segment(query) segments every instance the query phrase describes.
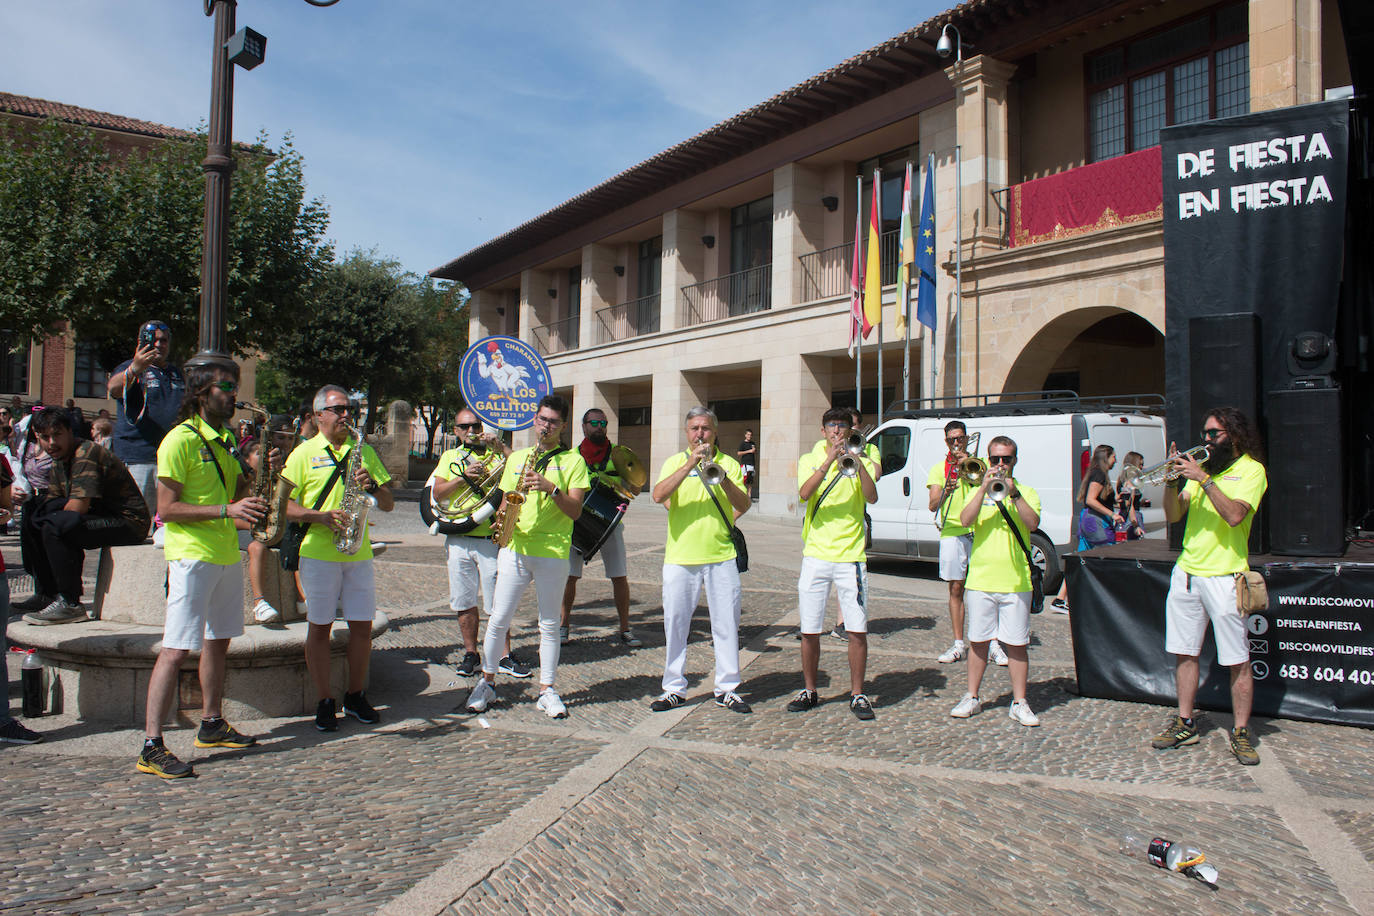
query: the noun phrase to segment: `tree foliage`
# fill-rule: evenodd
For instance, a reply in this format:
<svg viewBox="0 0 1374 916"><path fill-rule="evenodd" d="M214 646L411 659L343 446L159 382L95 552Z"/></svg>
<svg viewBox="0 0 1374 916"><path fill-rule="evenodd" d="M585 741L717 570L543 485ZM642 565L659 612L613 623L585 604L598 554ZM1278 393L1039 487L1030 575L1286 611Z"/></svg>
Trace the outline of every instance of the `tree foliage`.
<svg viewBox="0 0 1374 916"><path fill-rule="evenodd" d="M67 321L80 339L94 344L106 369L131 355L137 326L146 319L160 318L172 326L178 360L197 349L205 183L201 164L206 148L205 137L166 140L147 150L114 153L88 130L50 120L31 132L0 127L0 326L18 335L42 339L60 322ZM288 138L273 152L262 137L252 151L236 148L230 210L226 318L227 344L241 355L254 348L269 350L281 329L294 323L308 302L307 293L333 256L323 239L329 212L319 200L306 200L302 158Z"/></svg>

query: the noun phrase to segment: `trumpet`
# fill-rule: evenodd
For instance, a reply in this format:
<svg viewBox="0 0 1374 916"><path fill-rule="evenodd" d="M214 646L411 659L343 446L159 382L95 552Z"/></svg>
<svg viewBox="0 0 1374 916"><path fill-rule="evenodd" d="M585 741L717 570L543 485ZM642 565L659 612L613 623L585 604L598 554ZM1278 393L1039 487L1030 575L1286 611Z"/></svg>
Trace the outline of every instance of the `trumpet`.
<svg viewBox="0 0 1374 916"><path fill-rule="evenodd" d="M698 474L703 484L707 486L719 486L724 480L726 475L724 469L717 463L713 461L707 460L699 463Z"/></svg>
<svg viewBox="0 0 1374 916"><path fill-rule="evenodd" d="M845 455L838 460L837 464L839 471L843 476L853 478L858 476L859 468L859 458L857 454L851 452Z"/></svg>
<svg viewBox="0 0 1374 916"><path fill-rule="evenodd" d="M996 502L1000 502L1006 499L1010 496L1011 490L1010 484L1003 478L998 477L992 480L989 485L987 492L989 497Z"/></svg>
<svg viewBox="0 0 1374 916"><path fill-rule="evenodd" d="M864 454L867 442L863 433L859 430L854 430L850 431L845 440L845 446L847 451L852 455L858 456Z"/></svg>
<svg viewBox="0 0 1374 916"><path fill-rule="evenodd" d="M1135 486L1155 486L1179 478L1183 473L1174 464L1175 459L1179 457L1186 457L1198 462L1206 461L1211 455L1207 445L1203 444L1194 447L1183 453L1170 456L1166 460L1148 468L1141 470L1130 479Z"/></svg>

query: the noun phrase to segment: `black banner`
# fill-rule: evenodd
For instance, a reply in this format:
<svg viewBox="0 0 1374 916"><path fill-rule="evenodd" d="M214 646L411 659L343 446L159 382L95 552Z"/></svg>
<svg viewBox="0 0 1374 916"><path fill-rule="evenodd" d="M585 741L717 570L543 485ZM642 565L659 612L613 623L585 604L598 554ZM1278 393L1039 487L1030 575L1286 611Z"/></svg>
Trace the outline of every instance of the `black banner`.
<svg viewBox="0 0 1374 916"><path fill-rule="evenodd" d="M1303 330L1335 335L1343 245L1347 175L1348 102L1338 100L1165 128L1162 132L1166 314L1166 385L1169 435L1184 449L1203 418L1190 415L1190 354L1200 342L1190 341L1189 319L1223 315L1256 315L1260 317L1259 391L1290 387L1287 356L1292 339ZM1235 371L1235 366L1215 365L1202 370L1222 374Z"/></svg>
<svg viewBox="0 0 1374 916"><path fill-rule="evenodd" d="M1253 711L1259 715L1374 727L1374 563L1295 563L1252 559L1252 567L1263 571L1271 595L1268 609L1246 618L1255 684ZM1175 657L1165 652L1164 606L1174 561L1173 556L1141 556L1123 544L1070 557L1066 563L1075 661L1081 695L1173 706L1176 702ZM1201 683L1197 698L1198 707L1230 711L1229 671L1218 664L1210 626L1200 655Z"/></svg>

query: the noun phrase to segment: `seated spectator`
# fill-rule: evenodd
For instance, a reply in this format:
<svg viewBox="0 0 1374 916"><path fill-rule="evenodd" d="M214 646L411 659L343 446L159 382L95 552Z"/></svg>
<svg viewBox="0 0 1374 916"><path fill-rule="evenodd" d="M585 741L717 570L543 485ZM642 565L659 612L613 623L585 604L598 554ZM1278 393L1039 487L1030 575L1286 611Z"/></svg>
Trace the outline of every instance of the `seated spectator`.
<svg viewBox="0 0 1374 916"><path fill-rule="evenodd" d="M108 418L97 418L92 424L92 441L110 451L112 445L113 421Z"/></svg>
<svg viewBox="0 0 1374 916"><path fill-rule="evenodd" d="M31 744L41 741L44 736L29 729L9 714L9 692L8 675L3 680L4 696L0 698L0 743ZM8 578L5 574L4 555L0 554L0 654L7 649L4 624L8 621L10 608ZM11 509L11 488L13 477L9 463L4 456L0 454L0 519L7 519Z"/></svg>
<svg viewBox="0 0 1374 916"><path fill-rule="evenodd" d="M138 544L146 538L151 520L146 504L128 469L107 450L87 440L79 440L72 431L70 415L60 410L47 410L35 415L31 426L42 448L52 459L45 500L35 499L32 511L26 514L20 536L26 558L31 559L36 595L47 597L50 603L41 611L24 615L25 622L38 625L58 624L84 619L81 575L85 549Z"/></svg>

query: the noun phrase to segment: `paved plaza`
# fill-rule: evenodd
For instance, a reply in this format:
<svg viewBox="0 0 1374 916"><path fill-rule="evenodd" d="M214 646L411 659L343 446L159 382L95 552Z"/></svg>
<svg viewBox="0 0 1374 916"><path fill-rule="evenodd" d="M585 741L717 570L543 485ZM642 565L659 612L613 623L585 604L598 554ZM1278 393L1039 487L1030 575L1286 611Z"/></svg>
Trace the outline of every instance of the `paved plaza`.
<svg viewBox="0 0 1374 916"><path fill-rule="evenodd" d="M110 732L61 715L29 721L47 740L31 747L0 746L0 860L8 865L0 913L854 913L1037 912L1374 913L1374 731L1283 720L1256 720L1260 767L1241 768L1225 747L1229 714L1210 714L1199 745L1165 753L1148 748L1167 709L1077 697L1067 617L1034 617L1029 702L1044 724L1028 729L1010 720L1007 670L990 669L982 714L964 722L947 716L965 689L965 666L935 663L950 638L943 586L928 565L873 565L868 689L878 718L860 723L848 711L844 644L823 636L821 707L798 715L783 709L800 684L795 585L801 555L798 524L745 517L753 565L744 580L742 693L754 714L738 716L711 703L709 627L704 607L694 622L688 656L689 703L668 713L650 713L663 666L660 584L665 515L645 496L634 503L627 524L633 623L646 646L625 650L615 638L615 609L598 560L589 566L557 678L570 718L553 722L535 709L536 680L497 679L498 702L481 717L462 711L470 682L453 673L462 652L448 600L441 539L423 534L413 501L377 518L379 536L393 545L377 562L378 601L393 625L377 642L368 696L383 716L377 727L343 719L338 733L320 734L310 718L235 722L262 737L259 748L220 752L195 750L189 728L169 731L168 746L196 765L197 779L164 782L133 770L142 729ZM1117 853L1118 837L1126 831L1194 842L1221 871L1218 891ZM532 590L517 616L516 654L538 658ZM19 565L17 538L0 541L11 569ZM9 659L12 706L19 706L17 659Z"/></svg>

